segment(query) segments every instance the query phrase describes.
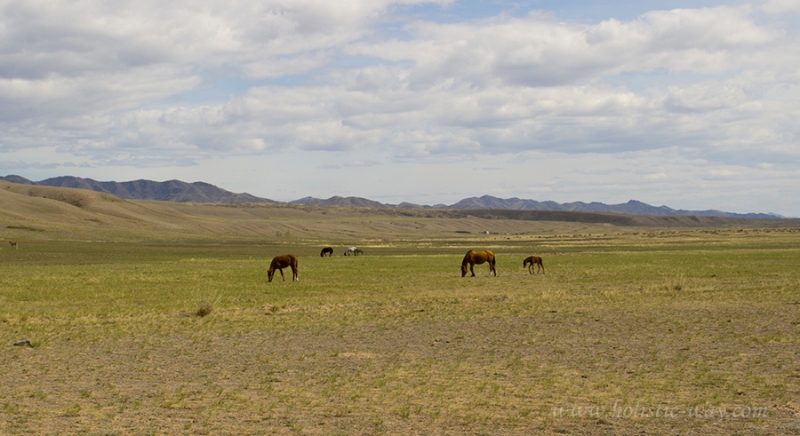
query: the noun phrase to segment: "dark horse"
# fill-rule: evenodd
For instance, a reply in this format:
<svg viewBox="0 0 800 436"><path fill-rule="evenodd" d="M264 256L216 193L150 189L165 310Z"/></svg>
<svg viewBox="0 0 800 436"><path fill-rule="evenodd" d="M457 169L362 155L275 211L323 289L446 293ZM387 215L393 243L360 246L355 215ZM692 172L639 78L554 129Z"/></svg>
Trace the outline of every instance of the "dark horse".
<svg viewBox="0 0 800 436"><path fill-rule="evenodd" d="M462 277L466 276L468 270L467 265L469 265L469 271L473 274L470 276L475 277L475 274L473 269L473 265L488 262L490 270L490 275L497 276L495 265L495 256L493 252L489 250L477 251L469 250L466 254L462 262L461 270L462 274Z"/></svg>
<svg viewBox="0 0 800 436"><path fill-rule="evenodd" d="M331 247L326 247L322 249L320 255L322 257L328 256L332 256L333 254L333 248Z"/></svg>
<svg viewBox="0 0 800 436"><path fill-rule="evenodd" d="M295 255L289 254L274 257L268 270L268 281L271 282L273 278L276 269L279 270L283 280L285 281L285 278L282 269L290 266L293 274L293 281L299 281L298 274L298 259Z"/></svg>
<svg viewBox="0 0 800 436"><path fill-rule="evenodd" d="M530 274L534 274L534 266L537 265L537 273L540 269L544 273L543 261L541 257L537 256L530 256L523 261L523 267L528 267Z"/></svg>

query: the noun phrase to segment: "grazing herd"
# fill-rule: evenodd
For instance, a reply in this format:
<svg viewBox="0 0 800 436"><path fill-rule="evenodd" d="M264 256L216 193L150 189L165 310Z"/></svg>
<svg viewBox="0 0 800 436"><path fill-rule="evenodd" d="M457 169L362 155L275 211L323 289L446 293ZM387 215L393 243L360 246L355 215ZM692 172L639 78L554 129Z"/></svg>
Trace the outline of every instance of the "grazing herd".
<svg viewBox="0 0 800 436"><path fill-rule="evenodd" d="M359 256L357 255L363 254L363 250L360 249L356 247L350 247L345 250L344 255L347 256L351 256L349 255L355 256Z"/></svg>
<svg viewBox="0 0 800 436"><path fill-rule="evenodd" d="M462 277L465 277L468 270L473 278L475 275L473 266L477 264L489 263L490 275L497 276L495 256L493 252L489 250L469 250L464 257L462 262L461 269ZM272 259L268 272L268 281L272 282L276 269L280 272L283 282L285 278L283 268L291 268L293 281L299 281L298 272L298 258L292 254L277 256ZM523 267L527 267L531 275L534 274L534 267L537 267L536 272L540 271L544 274L544 268L542 258L538 256L530 256L523 261ZM343 254L346 256L357 256L363 254L363 250L356 247L348 247ZM333 247L324 247L320 253L320 257L333 256ZM10 240L10 244L14 249L18 248L18 243Z"/></svg>
<svg viewBox="0 0 800 436"><path fill-rule="evenodd" d="M473 278L475 275L473 267L478 264L488 263L490 270L490 275L497 276L495 254L489 250L469 250L463 258L461 268L462 277L465 277L468 270ZM268 270L268 282L272 281L276 269L280 272L282 279L286 281L283 272L283 268L291 267L293 275L293 281L299 281L298 272L298 259L295 255L289 254L274 257ZM535 274L533 266L537 267L536 272L544 272L543 259L538 256L531 256L523 260L523 268L527 267L530 274ZM348 247L343 254L346 256L363 254L363 250L356 247ZM324 247L320 253L320 257L333 256L333 247Z"/></svg>

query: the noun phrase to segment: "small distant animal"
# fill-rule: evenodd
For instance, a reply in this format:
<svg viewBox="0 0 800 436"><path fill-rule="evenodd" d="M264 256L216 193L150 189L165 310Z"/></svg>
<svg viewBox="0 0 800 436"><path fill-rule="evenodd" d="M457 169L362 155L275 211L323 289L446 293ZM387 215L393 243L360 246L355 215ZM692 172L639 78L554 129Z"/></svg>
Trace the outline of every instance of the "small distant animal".
<svg viewBox="0 0 800 436"><path fill-rule="evenodd" d="M13 248L18 249L18 243L14 241L9 241L10 244Z"/></svg>
<svg viewBox="0 0 800 436"><path fill-rule="evenodd" d="M17 346L24 346L32 348L34 347L30 340L28 339L25 340L16 342L12 345Z"/></svg>
<svg viewBox="0 0 800 436"><path fill-rule="evenodd" d="M326 247L322 249L320 255L322 257L328 256L332 256L333 254L333 248L331 247Z"/></svg>
<svg viewBox="0 0 800 436"><path fill-rule="evenodd" d="M530 256L523 261L523 267L528 267L530 274L534 274L534 266L537 266L536 271L538 272L540 269L544 274L544 269L543 262L542 258L538 256Z"/></svg>
<svg viewBox="0 0 800 436"><path fill-rule="evenodd" d="M496 265L494 252L487 250L478 251L469 250L463 259L461 267L462 277L466 276L468 269L471 273L471 277L475 277L473 266L477 264L489 263L490 275L498 276L497 275L495 267ZM467 265L469 265L469 270L467 266Z"/></svg>
<svg viewBox="0 0 800 436"><path fill-rule="evenodd" d="M272 281L276 269L280 271L283 281L285 281L285 277L283 272L283 268L290 267L293 274L293 281L299 281L298 272L298 258L292 254L287 254L285 255L277 256L272 259L268 272L268 282Z"/></svg>
<svg viewBox="0 0 800 436"><path fill-rule="evenodd" d="M349 256L351 255L356 256L360 254L363 254L363 250L360 249L356 247L350 247L345 250L344 254L345 256Z"/></svg>

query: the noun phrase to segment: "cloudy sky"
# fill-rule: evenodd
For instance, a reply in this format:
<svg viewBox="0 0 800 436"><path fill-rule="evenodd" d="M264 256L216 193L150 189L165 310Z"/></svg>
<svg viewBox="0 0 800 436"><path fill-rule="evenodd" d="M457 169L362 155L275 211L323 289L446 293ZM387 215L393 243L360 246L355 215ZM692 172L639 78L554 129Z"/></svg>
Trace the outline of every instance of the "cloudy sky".
<svg viewBox="0 0 800 436"><path fill-rule="evenodd" d="M304 197L359 196L390 203L450 204L466 197L485 195L559 201L597 201L614 204L634 199L657 206L800 215L800 0L741 1L435 0L282 0L102 1L0 0L0 175L18 174L33 180L69 175L104 181L153 180L203 181L231 190L287 202Z"/></svg>

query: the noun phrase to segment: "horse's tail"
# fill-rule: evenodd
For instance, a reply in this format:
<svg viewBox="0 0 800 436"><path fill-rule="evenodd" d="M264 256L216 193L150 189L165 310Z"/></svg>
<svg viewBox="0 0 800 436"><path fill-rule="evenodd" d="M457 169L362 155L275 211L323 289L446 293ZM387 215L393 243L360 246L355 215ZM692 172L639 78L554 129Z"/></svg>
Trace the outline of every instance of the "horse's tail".
<svg viewBox="0 0 800 436"><path fill-rule="evenodd" d="M494 256L491 257L491 262L492 266L495 266L496 264L496 257Z"/></svg>

